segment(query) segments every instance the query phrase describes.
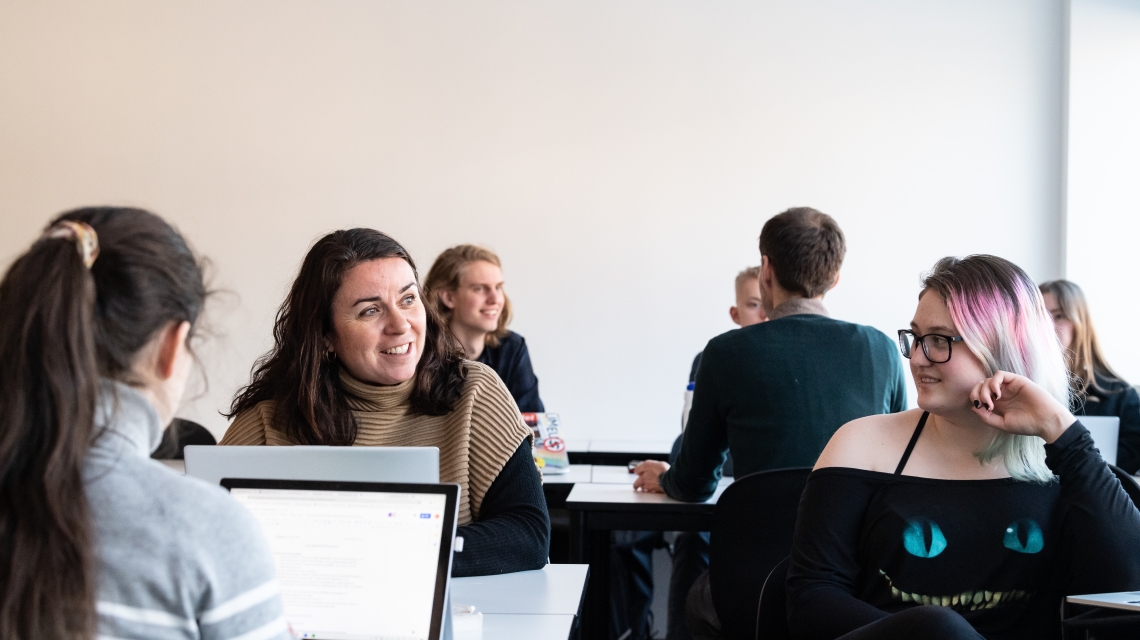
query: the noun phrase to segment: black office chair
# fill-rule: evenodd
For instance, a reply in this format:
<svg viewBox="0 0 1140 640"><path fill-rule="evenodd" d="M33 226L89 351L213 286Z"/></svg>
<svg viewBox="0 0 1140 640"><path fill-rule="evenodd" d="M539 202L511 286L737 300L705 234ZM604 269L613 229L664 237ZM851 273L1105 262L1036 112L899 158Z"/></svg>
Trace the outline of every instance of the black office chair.
<svg viewBox="0 0 1140 640"><path fill-rule="evenodd" d="M208 430L198 423L183 419L175 418L165 430L159 446L151 455L152 459L165 460L184 460L184 446L191 445L217 445L216 440Z"/></svg>
<svg viewBox="0 0 1140 640"><path fill-rule="evenodd" d="M786 588L785 582L790 558L786 558L776 565L765 580L757 610L756 628L755 635L756 640L791 640L787 619Z"/></svg>
<svg viewBox="0 0 1140 640"><path fill-rule="evenodd" d="M755 473L735 480L721 495L714 510L709 553L709 585L715 610L724 635L729 638L752 638L756 631L757 609L765 579L776 565L790 554L799 501L811 468L793 468Z"/></svg>
<svg viewBox="0 0 1140 640"><path fill-rule="evenodd" d="M1132 500L1135 506L1140 510L1140 484L1133 476L1117 466L1109 464L1109 466L1120 482L1123 488Z"/></svg>

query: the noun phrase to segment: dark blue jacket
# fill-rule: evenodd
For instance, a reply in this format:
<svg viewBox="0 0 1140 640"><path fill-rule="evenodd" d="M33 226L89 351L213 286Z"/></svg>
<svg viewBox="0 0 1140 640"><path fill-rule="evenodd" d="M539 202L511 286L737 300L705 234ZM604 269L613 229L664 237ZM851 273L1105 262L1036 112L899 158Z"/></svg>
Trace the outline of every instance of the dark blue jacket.
<svg viewBox="0 0 1140 640"><path fill-rule="evenodd" d="M498 347L485 347L477 361L487 365L496 371L505 384L518 405L520 412L545 412L544 405L539 395L537 378L534 373L525 339L517 333L508 332L507 336L500 340Z"/></svg>

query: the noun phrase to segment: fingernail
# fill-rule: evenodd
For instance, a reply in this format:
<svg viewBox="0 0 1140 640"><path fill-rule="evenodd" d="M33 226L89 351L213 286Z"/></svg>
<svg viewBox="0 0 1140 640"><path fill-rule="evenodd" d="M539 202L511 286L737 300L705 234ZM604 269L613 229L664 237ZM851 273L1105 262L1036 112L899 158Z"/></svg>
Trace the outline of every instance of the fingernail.
<svg viewBox="0 0 1140 640"><path fill-rule="evenodd" d="M975 400L973 403L974 407L976 408L980 408L981 404L979 401Z"/></svg>
<svg viewBox="0 0 1140 640"><path fill-rule="evenodd" d="M991 409L990 405L986 404L987 405L983 405L986 410L987 411L991 411Z"/></svg>

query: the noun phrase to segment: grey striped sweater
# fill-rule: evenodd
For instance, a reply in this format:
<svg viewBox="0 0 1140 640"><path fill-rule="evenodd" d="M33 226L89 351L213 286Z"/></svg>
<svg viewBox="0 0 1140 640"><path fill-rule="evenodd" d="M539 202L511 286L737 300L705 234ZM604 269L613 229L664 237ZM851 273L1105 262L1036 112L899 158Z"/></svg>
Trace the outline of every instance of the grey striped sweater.
<svg viewBox="0 0 1140 640"><path fill-rule="evenodd" d="M167 640L284 640L290 638L285 621L273 561L256 520L221 489L175 473L148 457L160 442L163 428L153 407L140 393L122 384L104 380L97 422L97 435L86 461L85 481L94 523L98 569L97 605L100 640L130 639Z"/></svg>

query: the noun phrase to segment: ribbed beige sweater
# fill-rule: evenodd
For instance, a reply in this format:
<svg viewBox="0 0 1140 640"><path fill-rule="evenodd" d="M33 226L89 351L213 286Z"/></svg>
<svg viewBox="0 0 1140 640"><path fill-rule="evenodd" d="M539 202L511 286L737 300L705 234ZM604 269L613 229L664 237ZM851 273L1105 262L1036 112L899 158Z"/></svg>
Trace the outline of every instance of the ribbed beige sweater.
<svg viewBox="0 0 1140 640"><path fill-rule="evenodd" d="M453 411L445 416L410 416L409 399L413 384L412 380L393 386L375 386L357 380L341 369L340 385L357 420L358 430L355 446L434 446L440 449L440 482L460 484L462 488L459 509L459 525L466 525L478 519L481 502L492 483L524 438L532 437L532 430L523 423L515 402L496 373L484 364L466 361L467 377L460 397ZM274 425L275 401L264 401L237 416L222 438L220 445L292 445L297 444Z"/></svg>

